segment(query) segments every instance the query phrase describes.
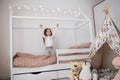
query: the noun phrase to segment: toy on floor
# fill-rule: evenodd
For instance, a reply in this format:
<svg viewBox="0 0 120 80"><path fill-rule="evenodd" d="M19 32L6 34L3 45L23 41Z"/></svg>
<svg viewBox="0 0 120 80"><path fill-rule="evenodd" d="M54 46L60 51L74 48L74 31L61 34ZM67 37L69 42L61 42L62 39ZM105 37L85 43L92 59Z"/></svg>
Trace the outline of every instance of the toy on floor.
<svg viewBox="0 0 120 80"><path fill-rule="evenodd" d="M79 74L81 69L81 65L80 62L70 62L71 73L70 76L70 80L79 80Z"/></svg>
<svg viewBox="0 0 120 80"><path fill-rule="evenodd" d="M92 72L92 80L98 80L98 71L95 69L93 69Z"/></svg>
<svg viewBox="0 0 120 80"><path fill-rule="evenodd" d="M90 62L88 61L83 62L81 63L82 67L81 71L79 76L80 80L92 80L91 70L91 66L92 66Z"/></svg>
<svg viewBox="0 0 120 80"><path fill-rule="evenodd" d="M112 62L112 63L116 69L119 69L117 74L116 75L113 80L120 80L120 57L115 57Z"/></svg>
<svg viewBox="0 0 120 80"><path fill-rule="evenodd" d="M99 79L100 80L111 80L109 76L105 76Z"/></svg>
<svg viewBox="0 0 120 80"><path fill-rule="evenodd" d="M99 80L112 80L114 76L114 71L109 68L100 68L98 71L99 75L98 73L99 77Z"/></svg>

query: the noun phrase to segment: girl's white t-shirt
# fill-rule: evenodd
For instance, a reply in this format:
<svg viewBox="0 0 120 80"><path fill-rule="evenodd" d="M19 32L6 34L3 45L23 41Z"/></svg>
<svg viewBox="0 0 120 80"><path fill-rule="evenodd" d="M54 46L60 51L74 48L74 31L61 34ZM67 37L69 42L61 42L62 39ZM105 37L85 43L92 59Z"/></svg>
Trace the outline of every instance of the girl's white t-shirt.
<svg viewBox="0 0 120 80"><path fill-rule="evenodd" d="M46 47L53 46L53 37L52 36L48 36L46 37L45 38L45 45Z"/></svg>

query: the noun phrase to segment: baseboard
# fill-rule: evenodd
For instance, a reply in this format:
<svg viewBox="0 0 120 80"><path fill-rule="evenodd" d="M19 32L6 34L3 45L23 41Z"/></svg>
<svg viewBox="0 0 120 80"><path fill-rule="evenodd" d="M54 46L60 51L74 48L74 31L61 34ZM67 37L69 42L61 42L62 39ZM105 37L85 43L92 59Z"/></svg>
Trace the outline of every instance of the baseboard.
<svg viewBox="0 0 120 80"><path fill-rule="evenodd" d="M0 74L0 79L3 79L10 78L10 74Z"/></svg>

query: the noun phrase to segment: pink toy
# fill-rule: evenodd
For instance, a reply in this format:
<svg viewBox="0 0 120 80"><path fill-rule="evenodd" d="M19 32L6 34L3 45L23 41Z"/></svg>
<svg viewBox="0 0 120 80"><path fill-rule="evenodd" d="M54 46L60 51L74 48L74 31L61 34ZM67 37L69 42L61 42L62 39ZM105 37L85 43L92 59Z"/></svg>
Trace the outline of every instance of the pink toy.
<svg viewBox="0 0 120 80"><path fill-rule="evenodd" d="M116 69L119 69L118 72L113 80L120 80L120 57L115 57L112 62L112 63Z"/></svg>

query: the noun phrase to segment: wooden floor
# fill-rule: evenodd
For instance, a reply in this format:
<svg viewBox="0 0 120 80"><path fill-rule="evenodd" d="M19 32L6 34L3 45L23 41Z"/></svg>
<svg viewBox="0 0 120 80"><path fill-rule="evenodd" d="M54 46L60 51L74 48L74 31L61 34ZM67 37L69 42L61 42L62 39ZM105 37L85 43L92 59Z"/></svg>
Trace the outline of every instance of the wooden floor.
<svg viewBox="0 0 120 80"><path fill-rule="evenodd" d="M1 80L11 80L9 79L0 79Z"/></svg>

